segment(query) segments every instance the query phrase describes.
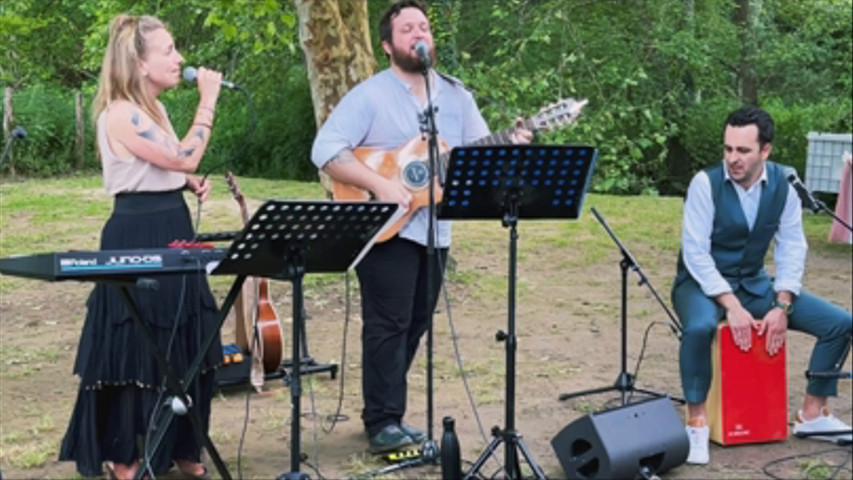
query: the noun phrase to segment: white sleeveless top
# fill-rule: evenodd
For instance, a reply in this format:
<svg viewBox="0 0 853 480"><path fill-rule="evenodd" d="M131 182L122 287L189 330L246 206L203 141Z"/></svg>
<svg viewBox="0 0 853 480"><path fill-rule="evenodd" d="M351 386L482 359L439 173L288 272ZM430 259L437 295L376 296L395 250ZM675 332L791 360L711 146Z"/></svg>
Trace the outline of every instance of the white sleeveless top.
<svg viewBox="0 0 853 480"><path fill-rule="evenodd" d="M182 188L186 182L186 177L185 173L163 169L151 163L132 155L128 158L118 158L111 149L106 132L105 119L106 109L98 116L97 127L98 145L102 167L105 188L110 195L115 195L119 193L168 191Z"/></svg>

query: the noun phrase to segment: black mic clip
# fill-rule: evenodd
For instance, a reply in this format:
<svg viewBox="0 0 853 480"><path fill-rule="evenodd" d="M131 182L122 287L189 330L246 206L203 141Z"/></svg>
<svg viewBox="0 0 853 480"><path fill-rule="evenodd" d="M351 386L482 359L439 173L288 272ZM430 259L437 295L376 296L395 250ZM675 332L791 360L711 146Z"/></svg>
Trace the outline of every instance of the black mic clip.
<svg viewBox="0 0 853 480"><path fill-rule="evenodd" d="M802 202L804 207L810 210L814 213L818 213L821 209L821 203L812 193L800 180L794 172L791 172L787 177L788 182L792 185Z"/></svg>

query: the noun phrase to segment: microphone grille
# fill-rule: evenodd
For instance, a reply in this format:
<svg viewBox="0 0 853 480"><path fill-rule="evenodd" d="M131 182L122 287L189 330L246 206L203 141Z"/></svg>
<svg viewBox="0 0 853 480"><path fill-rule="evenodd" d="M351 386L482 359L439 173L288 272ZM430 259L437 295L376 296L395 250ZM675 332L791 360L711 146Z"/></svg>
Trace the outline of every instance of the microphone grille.
<svg viewBox="0 0 853 480"><path fill-rule="evenodd" d="M186 82L193 83L196 81L197 75L197 71L195 67L189 66L184 68L183 73L183 78Z"/></svg>

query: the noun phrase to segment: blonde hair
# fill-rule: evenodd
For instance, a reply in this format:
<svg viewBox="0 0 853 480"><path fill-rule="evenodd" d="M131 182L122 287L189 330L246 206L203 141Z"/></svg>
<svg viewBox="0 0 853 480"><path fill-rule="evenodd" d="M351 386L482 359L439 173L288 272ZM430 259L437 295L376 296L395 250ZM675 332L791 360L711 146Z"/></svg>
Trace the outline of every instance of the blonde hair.
<svg viewBox="0 0 853 480"><path fill-rule="evenodd" d="M156 99L144 86L138 68L139 60L145 58L147 50L144 36L149 32L166 27L163 22L153 16L140 16L118 15L111 21L108 44L105 52L100 75L98 91L93 103L92 114L94 122L113 100L127 100L137 105L161 127L168 131L166 120L157 105Z"/></svg>

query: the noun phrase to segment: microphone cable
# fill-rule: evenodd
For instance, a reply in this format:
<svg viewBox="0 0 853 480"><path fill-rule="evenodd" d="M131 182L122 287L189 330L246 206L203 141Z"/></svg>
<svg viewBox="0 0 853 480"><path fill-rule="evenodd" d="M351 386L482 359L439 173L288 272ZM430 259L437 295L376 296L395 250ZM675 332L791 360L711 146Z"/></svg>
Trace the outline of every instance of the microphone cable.
<svg viewBox="0 0 853 480"><path fill-rule="evenodd" d="M244 89L238 85L234 84L233 89L242 93L246 99L248 124L243 140L236 150L226 158L215 163L206 170L203 176L203 180L207 179L212 171L226 165L233 165L235 160L239 159L245 152L250 142L256 128L257 122L257 114L254 107L251 95Z"/></svg>
<svg viewBox="0 0 853 480"><path fill-rule="evenodd" d="M146 469L152 479L157 479L150 462L153 454L150 449L151 434L162 413L163 409L169 405L163 401L163 397L166 390L167 375L164 373L156 400L151 411L143 445L143 461L141 468ZM182 275L181 289L179 295L179 303L173 319L173 323L166 349L165 356L168 365L177 331L178 321L183 308L184 302L186 295L187 279L187 275ZM204 271L202 266L200 260L196 259L197 265L197 269L200 273ZM202 310L201 301L201 296L199 295L197 308L200 315ZM201 281L199 276L198 283L198 287L201 288ZM195 331L200 335L200 329L196 328Z"/></svg>
<svg viewBox="0 0 853 480"><path fill-rule="evenodd" d="M447 288L447 282L446 267L441 270L442 275L443 289L443 296L445 305L446 315L451 334L451 341L454 351L454 355L466 395L483 442L488 445L489 441L482 423L480 415L469 384L467 371L465 369L464 362L459 345L455 325L451 311L451 305ZM510 476L505 467L495 455L489 455L499 466L498 474L502 470L508 477ZM442 261L440 249L436 249L439 266L446 263Z"/></svg>
<svg viewBox="0 0 853 480"><path fill-rule="evenodd" d="M351 307L350 297L351 293L349 271L344 272L345 300L344 325L342 333L339 388L336 410L334 414L330 414L323 418L323 422L330 422L329 427L321 423L320 428L326 436L332 433L338 422L349 420L349 416L341 414L346 383L345 378L347 350L348 328L350 323ZM312 450L315 463L309 462L307 456L303 453L299 461L306 465L316 473L319 480L327 479L320 470L320 460L317 448L318 441L317 436L317 419L318 415L313 387L313 382L308 380L308 387L313 425L312 434Z"/></svg>

